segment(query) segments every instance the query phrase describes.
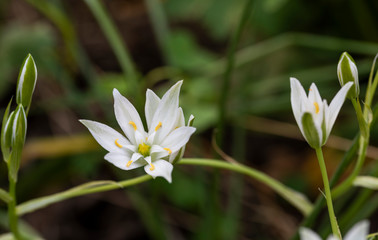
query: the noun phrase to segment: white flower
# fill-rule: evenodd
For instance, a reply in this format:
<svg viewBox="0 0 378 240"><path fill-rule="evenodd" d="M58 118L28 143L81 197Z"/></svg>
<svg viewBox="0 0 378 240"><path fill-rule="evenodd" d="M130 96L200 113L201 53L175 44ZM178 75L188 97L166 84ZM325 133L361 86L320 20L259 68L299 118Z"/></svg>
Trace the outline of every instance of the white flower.
<svg viewBox="0 0 378 240"><path fill-rule="evenodd" d="M369 229L369 222L366 220L359 222L353 226L353 228L349 230L349 231L343 239L344 240L366 240L366 236L368 235ZM299 233L300 231L300 234L301 240L322 240L316 233L311 230L307 228L300 228ZM335 236L330 235L327 239L328 240L337 240L339 239Z"/></svg>
<svg viewBox="0 0 378 240"><path fill-rule="evenodd" d="M183 111L179 106L179 94L182 81L179 81L167 91L161 99L152 91L148 89L146 95L145 113L148 130L146 132L142 122L138 113L132 104L115 89L113 90L115 115L118 123L126 136L124 136L108 126L98 122L87 120L80 120L89 130L98 143L109 152L104 158L116 166L124 170L129 170L144 166L145 171L154 178L160 176L171 182L171 173L173 169L172 163L176 157L180 158L183 154L180 150L184 148L190 137L196 131L195 127L185 126ZM194 118L191 114L188 126Z"/></svg>
<svg viewBox="0 0 378 240"><path fill-rule="evenodd" d="M300 83L296 78L291 78L291 103L295 119L303 135L311 147L316 148L320 147L325 144L328 138L337 116L345 100L346 95L353 83L349 82L344 85L336 95L329 106L326 101L322 99L314 82L310 87L308 97Z"/></svg>

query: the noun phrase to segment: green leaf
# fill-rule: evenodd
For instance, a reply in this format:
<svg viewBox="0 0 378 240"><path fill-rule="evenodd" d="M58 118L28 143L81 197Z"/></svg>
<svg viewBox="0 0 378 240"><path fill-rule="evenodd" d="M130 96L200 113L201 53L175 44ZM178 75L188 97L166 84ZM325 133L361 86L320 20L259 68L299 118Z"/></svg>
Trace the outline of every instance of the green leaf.
<svg viewBox="0 0 378 240"><path fill-rule="evenodd" d="M17 180L17 175L20 164L22 153L26 135L27 125L26 114L22 105L23 104L19 104L15 111L13 125L12 130L12 149L10 157L10 161L8 162L9 174L16 183Z"/></svg>
<svg viewBox="0 0 378 240"><path fill-rule="evenodd" d="M374 190L378 190L378 178L370 176L357 176L353 183L354 186L358 186Z"/></svg>
<svg viewBox="0 0 378 240"><path fill-rule="evenodd" d="M9 203L13 199L12 196L8 195L10 194L4 190L0 188L0 199L4 201L5 203Z"/></svg>
<svg viewBox="0 0 378 240"><path fill-rule="evenodd" d="M312 115L309 113L304 113L302 117L302 121L303 131L305 137L309 145L313 148L317 148L321 147L319 135L318 131L314 123Z"/></svg>
<svg viewBox="0 0 378 240"><path fill-rule="evenodd" d="M37 78L37 69L33 58L29 53L28 55L25 59L20 70L20 71L17 84L16 99L17 104L22 104L24 107L29 108L34 90Z"/></svg>
<svg viewBox="0 0 378 240"><path fill-rule="evenodd" d="M11 139L11 126L9 126L9 122L13 123L13 119L8 122L9 119L12 119L12 113L10 118L9 116L9 112L12 100L13 99L11 99L5 111L3 118L1 132L1 149L3 156L4 161L7 162L8 162L9 157L10 153Z"/></svg>

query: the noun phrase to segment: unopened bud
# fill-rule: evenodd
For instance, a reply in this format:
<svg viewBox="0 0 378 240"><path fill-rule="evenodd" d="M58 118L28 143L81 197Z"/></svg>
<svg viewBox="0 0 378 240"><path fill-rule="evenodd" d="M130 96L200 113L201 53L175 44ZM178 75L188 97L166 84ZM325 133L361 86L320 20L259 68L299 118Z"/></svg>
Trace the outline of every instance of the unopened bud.
<svg viewBox="0 0 378 240"><path fill-rule="evenodd" d="M25 59L20 70L20 71L17 84L16 99L17 104L22 104L27 109L30 105L32 97L34 91L37 78L37 69L33 58L29 53L28 55Z"/></svg>
<svg viewBox="0 0 378 240"><path fill-rule="evenodd" d="M353 58L346 52L342 53L342 54L338 63L337 69L337 73L340 84L342 86L349 82L353 82L354 84L354 88L352 85L352 87L349 91L347 96L350 98L354 98L358 97L359 93L359 87L358 72L357 67L355 63Z"/></svg>

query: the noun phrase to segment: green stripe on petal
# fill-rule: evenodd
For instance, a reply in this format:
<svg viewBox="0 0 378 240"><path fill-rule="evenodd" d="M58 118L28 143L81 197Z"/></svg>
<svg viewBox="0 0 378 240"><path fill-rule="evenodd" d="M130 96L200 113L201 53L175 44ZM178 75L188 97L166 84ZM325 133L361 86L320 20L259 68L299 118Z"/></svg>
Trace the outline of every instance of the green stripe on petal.
<svg viewBox="0 0 378 240"><path fill-rule="evenodd" d="M321 146L320 135L318 130L314 123L312 115L309 113L304 113L301 120L302 122L303 130L303 134L309 144L312 148L318 148Z"/></svg>

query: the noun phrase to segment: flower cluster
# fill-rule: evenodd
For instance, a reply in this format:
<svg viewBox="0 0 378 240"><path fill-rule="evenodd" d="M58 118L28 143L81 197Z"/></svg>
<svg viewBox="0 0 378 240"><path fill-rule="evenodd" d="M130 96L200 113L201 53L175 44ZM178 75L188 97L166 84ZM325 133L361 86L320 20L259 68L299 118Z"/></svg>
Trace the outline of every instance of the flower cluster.
<svg viewBox="0 0 378 240"><path fill-rule="evenodd" d="M161 99L152 91L148 89L146 95L145 113L147 126L146 132L138 112L132 104L115 89L113 90L115 115L118 123L126 137L110 127L101 123L89 120L80 120L89 130L98 143L110 153L105 155L105 159L123 170L129 170L144 166L144 170L153 177L163 177L169 182L171 182L171 175L173 168L173 163L182 157L184 147L196 129L190 126L194 118L192 114L186 127L182 109L179 105L179 95L182 82L181 80L167 91Z"/></svg>

